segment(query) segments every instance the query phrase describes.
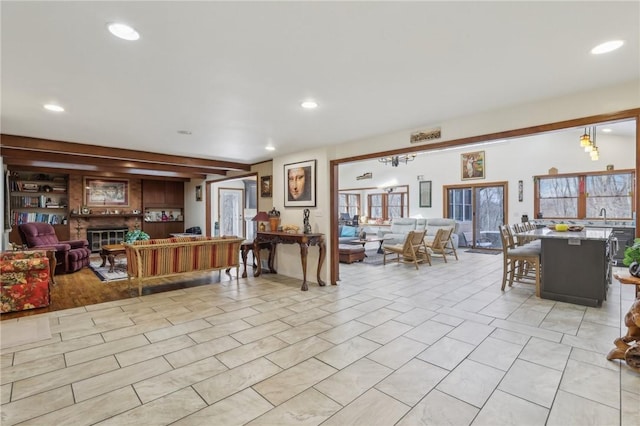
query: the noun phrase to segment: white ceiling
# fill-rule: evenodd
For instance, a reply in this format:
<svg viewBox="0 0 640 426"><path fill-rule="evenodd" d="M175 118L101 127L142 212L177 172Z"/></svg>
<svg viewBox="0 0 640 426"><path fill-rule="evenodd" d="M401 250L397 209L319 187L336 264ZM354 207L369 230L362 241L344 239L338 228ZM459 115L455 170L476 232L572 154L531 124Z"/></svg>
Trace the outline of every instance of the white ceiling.
<svg viewBox="0 0 640 426"><path fill-rule="evenodd" d="M123 2L1 1L2 71L2 133L211 159L253 163L281 155L385 133L414 128L465 115L638 79L640 75L640 2L270 2ZM126 42L108 34L107 22L126 22L142 33L139 42ZM611 54L595 56L588 53L597 43L622 38L627 44ZM299 103L312 97L321 105L314 111L301 110ZM67 108L65 113L50 113L41 106L53 101ZM270 142L276 147L275 153L263 149ZM192 135L179 135L177 130L190 130Z"/></svg>

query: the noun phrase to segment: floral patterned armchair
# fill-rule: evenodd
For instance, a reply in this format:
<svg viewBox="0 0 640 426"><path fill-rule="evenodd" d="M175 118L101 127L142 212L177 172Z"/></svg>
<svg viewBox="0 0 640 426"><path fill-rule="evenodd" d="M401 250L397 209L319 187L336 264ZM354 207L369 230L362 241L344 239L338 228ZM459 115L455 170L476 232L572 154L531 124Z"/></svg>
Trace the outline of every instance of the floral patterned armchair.
<svg viewBox="0 0 640 426"><path fill-rule="evenodd" d="M49 306L50 302L49 282L50 278L49 260L46 251L14 251L12 252L0 252L0 282L1 286L0 299L0 313L10 312Z"/></svg>

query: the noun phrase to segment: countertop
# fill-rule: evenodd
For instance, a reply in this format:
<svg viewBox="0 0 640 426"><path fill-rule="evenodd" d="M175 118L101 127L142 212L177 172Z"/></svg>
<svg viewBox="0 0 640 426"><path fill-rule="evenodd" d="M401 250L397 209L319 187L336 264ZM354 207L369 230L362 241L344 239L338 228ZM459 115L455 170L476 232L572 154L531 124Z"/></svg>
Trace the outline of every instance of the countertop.
<svg viewBox="0 0 640 426"><path fill-rule="evenodd" d="M532 236L543 239L545 238L562 239L600 240L605 240L609 239L613 231L613 228L586 227L581 231L577 232L569 231L557 231L546 228L542 228L521 233L517 233L514 235L523 236Z"/></svg>
<svg viewBox="0 0 640 426"><path fill-rule="evenodd" d="M582 220L574 219L570 220L550 219L533 219L529 221L535 225L548 226L546 225L565 223L571 225L578 225L587 227L606 228L610 227L613 228L631 228L635 229L635 221L623 220L607 220L606 223L602 220Z"/></svg>

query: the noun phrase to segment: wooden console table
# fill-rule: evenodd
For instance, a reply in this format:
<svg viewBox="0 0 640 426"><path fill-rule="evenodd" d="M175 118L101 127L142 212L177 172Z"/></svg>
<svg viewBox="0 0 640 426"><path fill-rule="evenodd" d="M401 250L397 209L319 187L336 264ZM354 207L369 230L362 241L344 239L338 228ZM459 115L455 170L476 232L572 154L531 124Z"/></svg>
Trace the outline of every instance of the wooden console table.
<svg viewBox="0 0 640 426"><path fill-rule="evenodd" d="M301 234L297 233L275 232L258 232L253 244L254 244L253 251L257 264L254 274L257 278L261 273L260 248L264 243L270 244L269 268L273 273L277 273L273 264L275 256L277 244L298 244L300 247L300 253L303 276L303 283L301 289L303 292L308 290L306 277L308 248L310 246L318 246L319 250L319 258L317 270L317 279L319 286L326 286L325 282L321 278L321 269L326 253L326 248L324 238L324 234L319 233Z"/></svg>

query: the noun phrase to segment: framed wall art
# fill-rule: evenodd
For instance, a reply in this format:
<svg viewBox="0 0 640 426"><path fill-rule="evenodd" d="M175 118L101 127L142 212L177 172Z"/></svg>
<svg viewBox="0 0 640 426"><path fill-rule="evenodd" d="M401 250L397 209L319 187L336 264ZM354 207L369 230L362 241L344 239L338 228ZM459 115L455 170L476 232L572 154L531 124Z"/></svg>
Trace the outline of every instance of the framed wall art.
<svg viewBox="0 0 640 426"><path fill-rule="evenodd" d="M308 161L293 163L284 165L284 176L285 188L284 207L316 207L316 160L310 160Z"/></svg>
<svg viewBox="0 0 640 426"><path fill-rule="evenodd" d="M270 175L268 176L261 176L260 181L261 182L260 187L260 196L263 197L272 197L272 176Z"/></svg>
<svg viewBox="0 0 640 426"><path fill-rule="evenodd" d="M465 153L461 154L461 180L480 179L485 179L485 151L477 151L475 152Z"/></svg>
<svg viewBox="0 0 640 426"><path fill-rule="evenodd" d="M124 207L129 206L129 179L111 179L84 177L84 194L85 206L90 207Z"/></svg>
<svg viewBox="0 0 640 426"><path fill-rule="evenodd" d="M419 184L419 207L432 207L431 203L432 181L420 181Z"/></svg>

